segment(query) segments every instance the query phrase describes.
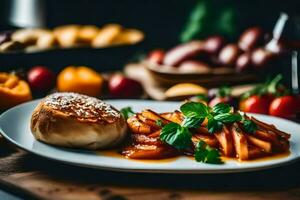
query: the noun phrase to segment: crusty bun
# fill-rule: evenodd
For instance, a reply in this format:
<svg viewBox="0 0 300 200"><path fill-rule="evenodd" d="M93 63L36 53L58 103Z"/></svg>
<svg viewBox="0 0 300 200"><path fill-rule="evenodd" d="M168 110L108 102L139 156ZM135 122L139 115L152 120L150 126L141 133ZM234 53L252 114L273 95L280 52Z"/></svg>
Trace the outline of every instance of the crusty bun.
<svg viewBox="0 0 300 200"><path fill-rule="evenodd" d="M125 138L127 126L124 118L116 109L100 100L96 98L91 97L74 93L55 93L44 98L35 109L32 115L31 122L31 131L36 139L51 144L66 147L91 149L108 148L117 145Z"/></svg>

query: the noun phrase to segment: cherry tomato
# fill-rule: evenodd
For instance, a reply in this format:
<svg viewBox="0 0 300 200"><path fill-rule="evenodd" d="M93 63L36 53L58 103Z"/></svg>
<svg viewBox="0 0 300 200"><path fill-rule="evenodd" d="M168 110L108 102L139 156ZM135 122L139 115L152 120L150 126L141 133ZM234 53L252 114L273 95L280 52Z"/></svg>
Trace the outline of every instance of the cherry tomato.
<svg viewBox="0 0 300 200"><path fill-rule="evenodd" d="M272 100L273 99L269 96L259 96L255 95L241 101L240 102L240 110L244 112L256 113L263 114L268 114L269 110L269 106Z"/></svg>
<svg viewBox="0 0 300 200"><path fill-rule="evenodd" d="M300 99L294 96L282 96L284 97L279 97L273 100L271 104L270 103L269 111L270 115L286 118L294 118L296 115L300 110Z"/></svg>
<svg viewBox="0 0 300 200"><path fill-rule="evenodd" d="M160 49L156 49L158 50L154 50L149 53L147 60L152 63L158 64L162 64L165 54L165 51Z"/></svg>

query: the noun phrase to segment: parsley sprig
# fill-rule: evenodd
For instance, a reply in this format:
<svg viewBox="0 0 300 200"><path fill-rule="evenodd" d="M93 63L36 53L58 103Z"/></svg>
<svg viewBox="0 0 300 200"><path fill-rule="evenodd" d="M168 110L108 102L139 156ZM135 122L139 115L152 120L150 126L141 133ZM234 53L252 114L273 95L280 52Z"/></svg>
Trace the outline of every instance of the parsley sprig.
<svg viewBox="0 0 300 200"><path fill-rule="evenodd" d="M195 150L194 156L196 161L199 162L209 163L214 164L221 164L223 163L220 157L220 153L217 149L213 148L212 148L203 141L201 139L197 144Z"/></svg>
<svg viewBox="0 0 300 200"><path fill-rule="evenodd" d="M124 118L127 119L133 115L135 114L132 109L131 107L125 107L120 110L120 111Z"/></svg>

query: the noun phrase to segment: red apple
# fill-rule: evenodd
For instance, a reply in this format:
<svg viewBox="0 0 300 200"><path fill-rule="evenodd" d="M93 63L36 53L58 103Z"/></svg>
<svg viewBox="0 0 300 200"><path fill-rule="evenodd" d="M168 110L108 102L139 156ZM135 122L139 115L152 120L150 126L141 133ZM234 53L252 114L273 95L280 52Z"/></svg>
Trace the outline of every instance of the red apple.
<svg viewBox="0 0 300 200"><path fill-rule="evenodd" d="M151 51L148 56L147 60L152 63L157 64L162 64L165 54L165 51L160 49L156 49L156 50Z"/></svg>
<svg viewBox="0 0 300 200"><path fill-rule="evenodd" d="M42 66L34 66L36 67L31 68L28 73L27 76L28 81L30 86L33 91L38 92L46 92L51 89L54 85L55 81L55 74L46 67Z"/></svg>
<svg viewBox="0 0 300 200"><path fill-rule="evenodd" d="M143 93L143 89L141 84L137 81L126 77L120 74L114 74L116 75L112 75L112 76L109 80L108 86L110 95L115 98L131 98L140 97Z"/></svg>

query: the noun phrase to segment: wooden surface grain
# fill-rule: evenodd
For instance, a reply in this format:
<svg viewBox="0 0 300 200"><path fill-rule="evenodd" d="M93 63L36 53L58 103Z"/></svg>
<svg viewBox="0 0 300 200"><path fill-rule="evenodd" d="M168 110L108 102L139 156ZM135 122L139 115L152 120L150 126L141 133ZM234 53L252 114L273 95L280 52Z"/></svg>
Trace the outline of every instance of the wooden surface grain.
<svg viewBox="0 0 300 200"><path fill-rule="evenodd" d="M300 199L300 162L277 168L254 172L227 174L205 174L193 175L181 174L177 175L173 174L150 174L115 172L84 168L68 165L38 157L17 149L1 139L0 146L0 181L1 187L26 199L84 200L127 200L151 199L177 200L194 199L217 200L221 199L230 200L264 200L268 199L277 200L296 200Z"/></svg>

